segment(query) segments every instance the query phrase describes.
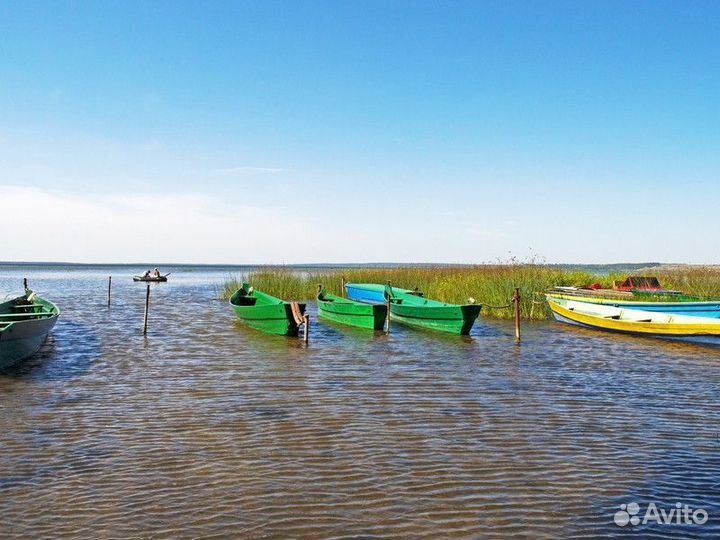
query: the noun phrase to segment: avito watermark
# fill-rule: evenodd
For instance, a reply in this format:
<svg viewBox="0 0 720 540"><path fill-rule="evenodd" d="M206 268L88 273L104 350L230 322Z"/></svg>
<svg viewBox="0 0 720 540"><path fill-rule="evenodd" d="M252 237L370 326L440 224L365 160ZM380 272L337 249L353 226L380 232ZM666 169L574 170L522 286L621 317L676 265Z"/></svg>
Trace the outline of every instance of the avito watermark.
<svg viewBox="0 0 720 540"><path fill-rule="evenodd" d="M623 527L630 525L634 526L652 523L667 525L703 525L709 520L709 514L704 508L693 508L689 505L678 502L672 508L668 509L660 507L654 502L649 503L641 519L641 505L635 502L620 505L620 510L614 514L614 521L616 525Z"/></svg>

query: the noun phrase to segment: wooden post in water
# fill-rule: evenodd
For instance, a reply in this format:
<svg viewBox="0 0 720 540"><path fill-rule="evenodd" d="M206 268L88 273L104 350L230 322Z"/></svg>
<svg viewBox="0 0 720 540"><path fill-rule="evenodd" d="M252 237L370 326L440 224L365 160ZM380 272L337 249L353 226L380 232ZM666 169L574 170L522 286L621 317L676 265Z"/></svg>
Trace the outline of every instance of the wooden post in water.
<svg viewBox="0 0 720 540"><path fill-rule="evenodd" d="M304 323L304 332L303 339L306 344L309 342L309 333L310 319L308 314L307 313L303 315Z"/></svg>
<svg viewBox="0 0 720 540"><path fill-rule="evenodd" d="M387 280L387 294L386 303L387 307L386 326L386 333L388 334L390 333L391 325L390 317L391 311L391 298L390 294L391 288L391 282Z"/></svg>
<svg viewBox="0 0 720 540"><path fill-rule="evenodd" d="M23 284L24 290L27 290L28 288L28 280L25 276L25 278L23 278Z"/></svg>
<svg viewBox="0 0 720 540"><path fill-rule="evenodd" d="M520 308L520 288L516 287L514 290L514 292L512 300L514 305L515 325L515 331L516 343L521 343Z"/></svg>
<svg viewBox="0 0 720 540"><path fill-rule="evenodd" d="M143 335L145 336L147 335L148 321L149 308L150 290L150 285L148 282L146 292L145 307L144 316Z"/></svg>
<svg viewBox="0 0 720 540"><path fill-rule="evenodd" d="M107 304L109 308L111 304L111 292L112 276L109 276L108 284L107 297Z"/></svg>
<svg viewBox="0 0 720 540"><path fill-rule="evenodd" d="M341 276L341 297L345 297L345 288L346 280L344 276Z"/></svg>

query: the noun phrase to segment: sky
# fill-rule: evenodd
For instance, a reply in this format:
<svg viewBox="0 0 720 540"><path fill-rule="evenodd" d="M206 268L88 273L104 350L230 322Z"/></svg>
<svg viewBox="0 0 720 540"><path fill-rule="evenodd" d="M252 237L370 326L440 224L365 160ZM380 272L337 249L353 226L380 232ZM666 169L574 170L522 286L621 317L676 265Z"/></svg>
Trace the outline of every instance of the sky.
<svg viewBox="0 0 720 540"><path fill-rule="evenodd" d="M665 262L720 263L717 246L720 156L720 3L692 1L517 2L513 1L314 1L252 2L54 2L12 1L0 3L0 212L5 222L0 261L24 261L266 264L390 262L484 263L515 258L558 263Z"/></svg>

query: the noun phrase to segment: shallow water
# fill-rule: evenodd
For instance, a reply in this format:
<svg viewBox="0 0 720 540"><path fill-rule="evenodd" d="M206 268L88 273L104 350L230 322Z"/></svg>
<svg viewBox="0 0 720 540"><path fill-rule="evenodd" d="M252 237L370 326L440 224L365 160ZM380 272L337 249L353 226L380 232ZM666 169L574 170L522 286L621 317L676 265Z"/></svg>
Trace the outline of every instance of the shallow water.
<svg viewBox="0 0 720 540"><path fill-rule="evenodd" d="M514 345L510 324L480 319L468 338L411 330L394 323L390 336L317 322L313 305L310 346L296 339L267 336L241 326L225 303L215 299L216 289L233 269L176 268L167 284L152 285L149 336L141 336L145 286L131 281L136 268L0 267L0 291L17 292L25 274L34 290L57 303L63 312L55 330L39 355L0 377L0 537L55 538L505 538L515 535L537 538L720 538L720 406L717 398L720 379L720 349L607 334L551 323L524 324L522 346ZM672 509L677 501L707 510L711 518L704 525L617 525L612 521L621 504L632 502ZM106 307L107 275L113 273L113 304Z"/></svg>

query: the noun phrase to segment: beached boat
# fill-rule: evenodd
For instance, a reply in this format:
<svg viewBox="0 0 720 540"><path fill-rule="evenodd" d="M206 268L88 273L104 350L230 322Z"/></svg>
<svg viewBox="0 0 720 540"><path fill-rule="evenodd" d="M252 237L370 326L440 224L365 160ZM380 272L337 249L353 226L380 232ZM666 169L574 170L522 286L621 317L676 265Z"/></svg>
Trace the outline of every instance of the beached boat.
<svg viewBox="0 0 720 540"><path fill-rule="evenodd" d="M669 290L662 287L658 278L654 276L630 276L621 282L616 281L614 284L614 290L636 292L647 292L666 295L681 294L681 292L676 290Z"/></svg>
<svg viewBox="0 0 720 540"><path fill-rule="evenodd" d="M249 284L245 283L230 297L230 303L238 318L251 327L270 334L293 336L297 336L299 325L302 324L306 305L302 303L288 302L254 289Z"/></svg>
<svg viewBox="0 0 720 540"><path fill-rule="evenodd" d="M321 318L352 326L377 330L383 330L387 314L387 308L385 304L372 304L355 301L330 294L321 289L318 293L317 298L318 313Z"/></svg>
<svg viewBox="0 0 720 540"><path fill-rule="evenodd" d="M59 309L52 303L37 296L34 292L27 290L25 295L0 303L0 369L7 368L35 354L40 348L55 325L59 314Z"/></svg>
<svg viewBox="0 0 720 540"><path fill-rule="evenodd" d="M578 289L573 291L566 289L557 293L549 293L552 298L571 300L625 309L634 309L661 313L714 318L720 318L720 301L698 301L692 297L680 296L674 296L672 301L667 301L668 297L655 297L662 299L656 301L646 300L647 295L631 295L627 297L603 297L603 295L588 294L586 290Z"/></svg>
<svg viewBox="0 0 720 540"><path fill-rule="evenodd" d="M405 324L443 332L465 335L469 333L481 310L481 306L475 304L459 305L446 303L425 298L421 292L376 284L367 284L347 283L346 288L349 298L356 301L377 303L390 301L390 319Z"/></svg>
<svg viewBox="0 0 720 540"><path fill-rule="evenodd" d="M167 275L155 277L134 276L132 281L139 282L167 282L168 280L168 276L171 274L167 274Z"/></svg>
<svg viewBox="0 0 720 540"><path fill-rule="evenodd" d="M555 319L562 322L592 328L624 333L704 343L720 344L720 319L714 318L662 313L644 310L623 308L592 302L586 302L547 293L546 298Z"/></svg>

